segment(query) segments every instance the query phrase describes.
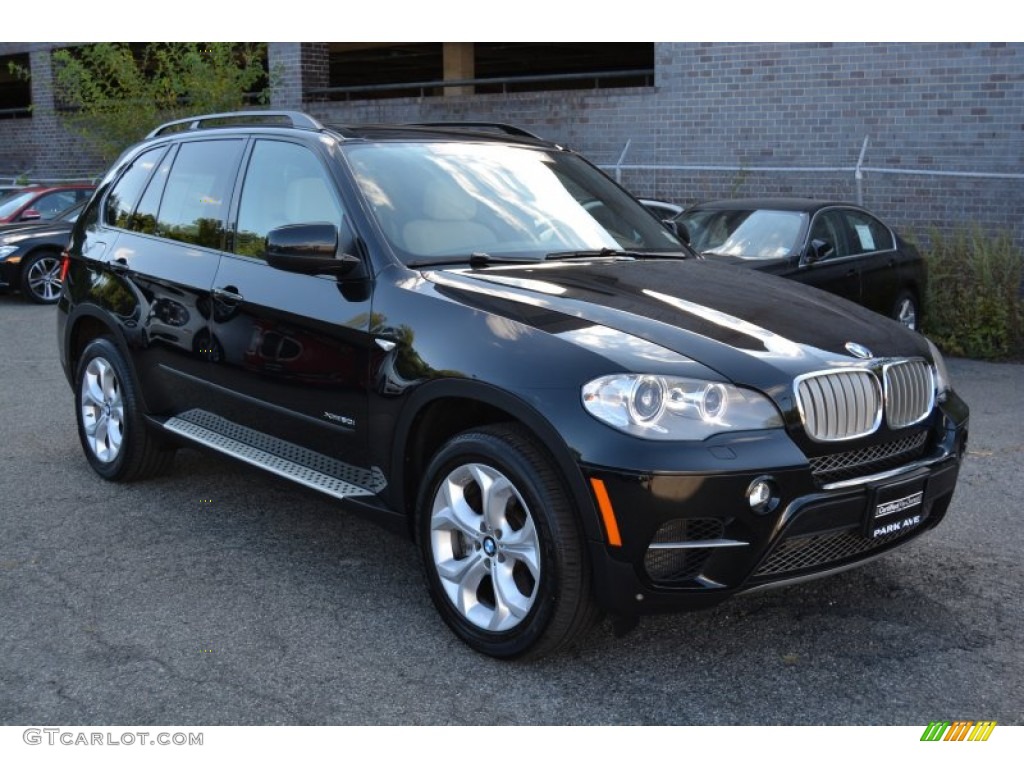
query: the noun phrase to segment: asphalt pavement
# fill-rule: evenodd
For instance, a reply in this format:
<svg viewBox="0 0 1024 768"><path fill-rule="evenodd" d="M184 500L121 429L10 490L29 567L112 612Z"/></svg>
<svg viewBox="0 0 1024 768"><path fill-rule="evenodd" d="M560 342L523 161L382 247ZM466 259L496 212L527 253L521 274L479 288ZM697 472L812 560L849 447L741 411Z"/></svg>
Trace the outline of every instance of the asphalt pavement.
<svg viewBox="0 0 1024 768"><path fill-rule="evenodd" d="M1024 483L1024 365L949 360L954 385L972 407L970 452L947 520L919 540L864 567L806 584L738 598L710 611L645 618L636 631L617 639L607 623L596 628L576 650L531 663L505 663L478 656L454 638L431 607L413 544L343 511L330 499L222 457L189 449L180 451L170 475L130 486L107 483L92 473L76 439L72 395L58 363L53 308L30 305L17 296L0 296L0 456L3 466L0 511L0 725L468 724L925 724L934 719L996 720L1001 724L1024 724L1024 564L1019 481Z"/></svg>

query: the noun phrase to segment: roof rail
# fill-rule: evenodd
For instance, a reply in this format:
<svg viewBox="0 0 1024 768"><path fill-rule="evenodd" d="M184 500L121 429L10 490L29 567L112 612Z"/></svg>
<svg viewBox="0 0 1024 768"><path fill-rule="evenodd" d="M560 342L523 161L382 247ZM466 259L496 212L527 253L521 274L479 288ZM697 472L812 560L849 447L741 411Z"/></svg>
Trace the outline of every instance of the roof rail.
<svg viewBox="0 0 1024 768"><path fill-rule="evenodd" d="M456 121L439 121L437 122L420 122L406 124L411 126L434 127L465 128L478 128L495 130L510 135L526 137L543 141L547 141L537 135L517 126L504 123L496 122Z"/></svg>
<svg viewBox="0 0 1024 768"><path fill-rule="evenodd" d="M201 115L167 122L147 134L147 139L159 136L177 126L187 126L182 130L198 130L204 127L202 123L214 121L226 121L225 125L232 125L230 121L235 120L235 125L251 124L254 118L284 118L289 121L291 127L312 130L322 130L323 125L310 116L302 112L296 111L243 110L239 111ZM223 127L223 124L209 127Z"/></svg>

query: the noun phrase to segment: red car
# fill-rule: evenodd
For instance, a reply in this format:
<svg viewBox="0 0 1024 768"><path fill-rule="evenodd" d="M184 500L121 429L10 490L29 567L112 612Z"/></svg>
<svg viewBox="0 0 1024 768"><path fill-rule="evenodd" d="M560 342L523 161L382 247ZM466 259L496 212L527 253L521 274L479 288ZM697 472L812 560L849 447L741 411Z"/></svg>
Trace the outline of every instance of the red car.
<svg viewBox="0 0 1024 768"><path fill-rule="evenodd" d="M92 194L95 186L84 184L54 187L38 186L26 187L20 191L3 198L0 202L0 224L26 221L45 220L54 218L57 214L78 203L87 200Z"/></svg>

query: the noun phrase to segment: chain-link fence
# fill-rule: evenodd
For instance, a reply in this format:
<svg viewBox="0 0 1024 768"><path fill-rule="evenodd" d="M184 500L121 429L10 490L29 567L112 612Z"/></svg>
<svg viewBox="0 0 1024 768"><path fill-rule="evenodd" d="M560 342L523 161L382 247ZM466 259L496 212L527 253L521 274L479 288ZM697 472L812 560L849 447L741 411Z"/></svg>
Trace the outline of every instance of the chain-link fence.
<svg viewBox="0 0 1024 768"><path fill-rule="evenodd" d="M717 198L798 196L851 201L870 208L904 232L925 240L931 230L947 233L959 228L976 226L1010 234L1018 246L1024 246L1024 224L1020 213L1024 207L1024 174L1008 163L1010 170L964 169L970 154L950 149L888 152L884 162L870 162L870 139L865 137L852 163L832 165L737 164L689 162L675 163L637 161L631 154L631 141L627 141L616 159L599 164L635 195L662 199L684 205ZM921 158L929 167L910 167L903 162L905 158Z"/></svg>

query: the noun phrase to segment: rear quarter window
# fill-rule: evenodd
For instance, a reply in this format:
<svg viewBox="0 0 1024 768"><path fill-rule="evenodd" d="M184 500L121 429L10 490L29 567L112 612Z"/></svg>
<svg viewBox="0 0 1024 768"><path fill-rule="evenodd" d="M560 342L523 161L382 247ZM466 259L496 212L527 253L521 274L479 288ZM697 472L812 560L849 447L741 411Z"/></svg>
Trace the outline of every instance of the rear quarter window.
<svg viewBox="0 0 1024 768"><path fill-rule="evenodd" d="M123 173L112 189L106 200L104 218L107 224L123 228L128 226L131 214L146 182L166 148L162 146L142 153Z"/></svg>

